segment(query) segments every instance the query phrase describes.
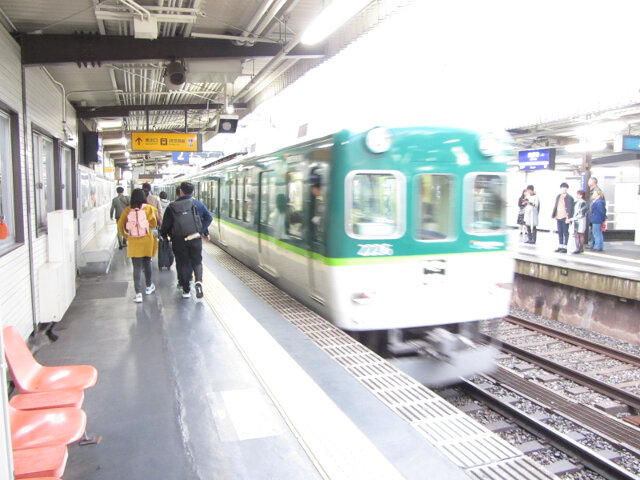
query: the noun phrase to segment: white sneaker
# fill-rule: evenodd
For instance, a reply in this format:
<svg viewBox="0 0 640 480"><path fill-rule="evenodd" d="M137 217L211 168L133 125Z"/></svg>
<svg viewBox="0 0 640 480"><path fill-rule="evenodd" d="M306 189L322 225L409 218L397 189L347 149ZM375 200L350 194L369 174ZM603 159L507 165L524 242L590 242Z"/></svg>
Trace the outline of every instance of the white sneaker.
<svg viewBox="0 0 640 480"><path fill-rule="evenodd" d="M195 282L196 298L200 300L201 299L203 298L203 290L202 283L200 282Z"/></svg>
<svg viewBox="0 0 640 480"><path fill-rule="evenodd" d="M183 290L182 297L183 298L190 298L191 296L190 292L184 292Z"/></svg>
<svg viewBox="0 0 640 480"><path fill-rule="evenodd" d="M142 295L141 293L137 293L133 299L134 302L137 303L142 303Z"/></svg>
<svg viewBox="0 0 640 480"><path fill-rule="evenodd" d="M152 294L155 290L156 288L154 284L153 283L148 287L146 287L146 295L148 295Z"/></svg>

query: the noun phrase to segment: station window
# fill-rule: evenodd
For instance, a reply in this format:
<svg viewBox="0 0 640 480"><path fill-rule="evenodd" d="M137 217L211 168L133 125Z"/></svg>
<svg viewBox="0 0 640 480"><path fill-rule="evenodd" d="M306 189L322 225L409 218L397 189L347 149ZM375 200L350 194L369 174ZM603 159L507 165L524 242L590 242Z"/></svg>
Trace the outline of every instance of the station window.
<svg viewBox="0 0 640 480"><path fill-rule="evenodd" d="M8 235L5 239L0 239L0 252L4 251L7 247L15 243L16 239L15 234L15 226L13 194L13 176L12 159L10 117L0 110L0 219L7 225Z"/></svg>
<svg viewBox="0 0 640 480"><path fill-rule="evenodd" d="M401 174L392 172L358 172L350 176L347 181L348 194L347 209L347 229L349 234L361 238L390 238L402 236L404 225L402 221L403 204L404 178Z"/></svg>
<svg viewBox="0 0 640 480"><path fill-rule="evenodd" d="M439 174L426 174L418 176L417 194L418 206L416 210L416 222L415 235L416 239L425 241L434 240L440 240L454 236L454 209L453 198L454 180L451 175Z"/></svg>
<svg viewBox="0 0 640 480"><path fill-rule="evenodd" d="M43 135L38 132L33 132L33 151L35 192L36 218L38 229L46 227L47 217L47 213L55 210L55 186L54 163L54 145L52 139ZM92 192L95 206L95 198L96 193Z"/></svg>
<svg viewBox="0 0 640 480"><path fill-rule="evenodd" d="M494 234L505 228L506 192L506 177L503 175L488 173L483 174L477 174L467 177L466 181L467 187L465 191L470 193L467 198L467 229L469 233L478 234Z"/></svg>
<svg viewBox="0 0 640 480"><path fill-rule="evenodd" d="M303 189L304 185L302 172L298 171L291 171L287 173L286 222L286 231L289 236L302 237L303 205Z"/></svg>
<svg viewBox="0 0 640 480"><path fill-rule="evenodd" d="M61 155L62 159L61 166L61 176L62 182L61 186L62 190L62 209L73 209L73 177L74 167L73 152L71 148L65 147L63 145Z"/></svg>

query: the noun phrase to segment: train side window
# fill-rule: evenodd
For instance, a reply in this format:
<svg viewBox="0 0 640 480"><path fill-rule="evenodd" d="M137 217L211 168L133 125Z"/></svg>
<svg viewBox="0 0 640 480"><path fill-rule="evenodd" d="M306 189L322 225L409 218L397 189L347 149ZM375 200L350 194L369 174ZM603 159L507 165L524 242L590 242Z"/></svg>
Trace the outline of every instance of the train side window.
<svg viewBox="0 0 640 480"><path fill-rule="evenodd" d="M32 136L33 146L34 177L35 189L36 217L36 224L39 229L46 226L47 213L55 210L55 195L53 145L52 139L38 132L34 131ZM97 206L97 194L95 182L90 185L93 190L91 193L91 208Z"/></svg>
<svg viewBox="0 0 640 480"><path fill-rule="evenodd" d="M234 216L235 205L234 196L236 185L236 181L235 174L231 174L230 181L229 179L228 186L229 190L228 191L228 197L229 207L228 214L230 218L233 218Z"/></svg>
<svg viewBox="0 0 640 480"><path fill-rule="evenodd" d="M401 219L404 211L404 177L398 172L356 172L347 177L348 198L347 203L347 225L348 233L358 238L397 238L403 234L404 224Z"/></svg>
<svg viewBox="0 0 640 480"><path fill-rule="evenodd" d="M218 215L218 190L219 182L220 181L216 180L211 181L210 200L211 209L210 210L213 215Z"/></svg>
<svg viewBox="0 0 640 480"><path fill-rule="evenodd" d="M454 236L454 207L453 200L454 180L453 176L444 174L425 174L418 176L416 193L418 205L416 209L415 237L419 240L442 240Z"/></svg>
<svg viewBox="0 0 640 480"><path fill-rule="evenodd" d="M303 191L304 185L302 172L298 171L289 171L287 174L287 185L286 190L287 194L286 201L286 232L289 236L302 237L303 205Z"/></svg>
<svg viewBox="0 0 640 480"><path fill-rule="evenodd" d="M241 206L243 195L243 191L246 173L238 174L236 181L236 189L235 193L236 201L235 214L235 218L239 220L243 217L241 216L242 212L242 206Z"/></svg>
<svg viewBox="0 0 640 480"><path fill-rule="evenodd" d="M260 173L260 223L267 225L274 225L277 219L276 196L276 178L273 171L269 171Z"/></svg>
<svg viewBox="0 0 640 480"><path fill-rule="evenodd" d="M253 200L254 196L251 175L251 170L247 170L245 174L244 181L244 194L243 209L242 220L245 222L251 222L253 217Z"/></svg>
<svg viewBox="0 0 640 480"><path fill-rule="evenodd" d="M465 188L466 198L466 228L469 233L478 234L495 234L505 229L506 194L506 175L491 173L482 173L468 176L465 181L467 188Z"/></svg>

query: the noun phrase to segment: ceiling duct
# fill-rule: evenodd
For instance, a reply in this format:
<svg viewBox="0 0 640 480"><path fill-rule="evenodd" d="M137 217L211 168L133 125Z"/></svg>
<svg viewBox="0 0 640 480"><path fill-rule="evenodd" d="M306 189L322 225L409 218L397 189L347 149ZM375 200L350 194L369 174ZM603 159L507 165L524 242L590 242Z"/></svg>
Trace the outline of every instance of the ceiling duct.
<svg viewBox="0 0 640 480"><path fill-rule="evenodd" d="M186 82L186 69L183 63L177 61L173 61L166 66L165 74L164 79L165 84L168 90L178 90L182 88Z"/></svg>

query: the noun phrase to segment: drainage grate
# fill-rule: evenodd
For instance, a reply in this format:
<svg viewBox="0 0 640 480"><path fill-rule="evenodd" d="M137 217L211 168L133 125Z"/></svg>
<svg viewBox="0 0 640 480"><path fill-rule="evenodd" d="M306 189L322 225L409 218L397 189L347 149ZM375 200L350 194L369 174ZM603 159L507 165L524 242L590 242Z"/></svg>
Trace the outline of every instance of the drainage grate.
<svg viewBox="0 0 640 480"><path fill-rule="evenodd" d="M556 478L531 462L518 450L492 433L430 390L393 366L348 335L297 301L217 247L207 243L205 249L216 261L237 277L260 298L268 304L350 373L384 403L422 434L444 454L474 478L491 479L526 479L533 480Z"/></svg>

